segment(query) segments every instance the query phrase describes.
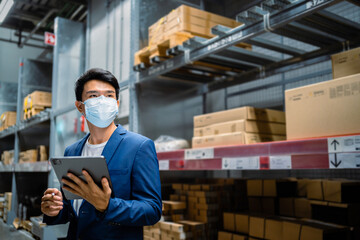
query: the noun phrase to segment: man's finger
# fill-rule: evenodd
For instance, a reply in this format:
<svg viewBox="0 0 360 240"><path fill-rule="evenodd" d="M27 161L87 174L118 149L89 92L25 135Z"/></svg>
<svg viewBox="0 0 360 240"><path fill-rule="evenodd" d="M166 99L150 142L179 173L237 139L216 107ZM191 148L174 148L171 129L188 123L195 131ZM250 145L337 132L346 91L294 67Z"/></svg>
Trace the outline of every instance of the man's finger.
<svg viewBox="0 0 360 240"><path fill-rule="evenodd" d="M102 188L104 193L111 194L111 191L108 180L104 177L101 182L102 182Z"/></svg>
<svg viewBox="0 0 360 240"><path fill-rule="evenodd" d="M71 173L67 173L67 177L68 177L72 180L81 188L83 188L84 184L85 185L84 181L79 178L73 174Z"/></svg>
<svg viewBox="0 0 360 240"><path fill-rule="evenodd" d="M63 186L63 189L68 191L72 193L82 197L82 196L81 192L79 192L69 187Z"/></svg>
<svg viewBox="0 0 360 240"><path fill-rule="evenodd" d="M76 191L80 191L81 189L82 188L78 185L64 178L63 177L62 182L68 186L70 188ZM64 184L63 188L64 190L66 186Z"/></svg>
<svg viewBox="0 0 360 240"><path fill-rule="evenodd" d="M86 182L90 185L94 185L95 184L92 178L89 173L85 170L82 171L82 172L86 180Z"/></svg>

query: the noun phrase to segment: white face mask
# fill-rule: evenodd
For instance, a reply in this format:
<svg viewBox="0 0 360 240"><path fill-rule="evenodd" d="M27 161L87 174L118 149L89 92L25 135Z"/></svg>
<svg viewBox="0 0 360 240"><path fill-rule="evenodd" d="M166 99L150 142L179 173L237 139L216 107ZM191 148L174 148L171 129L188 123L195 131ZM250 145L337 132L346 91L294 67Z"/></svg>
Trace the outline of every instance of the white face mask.
<svg viewBox="0 0 360 240"><path fill-rule="evenodd" d="M117 100L113 98L108 97L104 97L103 95L100 96L95 98L91 98L87 100L83 103L85 106L85 116L88 121L97 127L101 128L105 128L109 126L113 121L118 113L118 109Z"/></svg>

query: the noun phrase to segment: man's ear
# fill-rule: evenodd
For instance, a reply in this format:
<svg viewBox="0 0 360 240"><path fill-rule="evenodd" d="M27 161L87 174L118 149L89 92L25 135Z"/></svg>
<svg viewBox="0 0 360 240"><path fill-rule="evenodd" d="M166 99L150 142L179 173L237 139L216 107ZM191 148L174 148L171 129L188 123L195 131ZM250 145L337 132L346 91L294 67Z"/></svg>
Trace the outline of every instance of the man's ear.
<svg viewBox="0 0 360 240"><path fill-rule="evenodd" d="M120 102L120 100L117 100L117 105L119 108Z"/></svg>
<svg viewBox="0 0 360 240"><path fill-rule="evenodd" d="M84 104L80 101L75 101L75 105L79 112L83 114L85 113L85 108Z"/></svg>

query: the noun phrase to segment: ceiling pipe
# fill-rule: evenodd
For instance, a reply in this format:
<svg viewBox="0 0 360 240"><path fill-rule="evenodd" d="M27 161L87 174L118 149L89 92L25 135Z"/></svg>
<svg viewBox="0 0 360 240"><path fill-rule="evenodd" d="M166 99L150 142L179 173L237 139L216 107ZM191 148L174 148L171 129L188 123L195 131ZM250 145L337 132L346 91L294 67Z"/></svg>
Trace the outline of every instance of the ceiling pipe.
<svg viewBox="0 0 360 240"><path fill-rule="evenodd" d="M80 5L72 15L71 14L70 20L73 20L78 13L84 8L84 5Z"/></svg>
<svg viewBox="0 0 360 240"><path fill-rule="evenodd" d="M53 9L49 11L43 19L40 22L39 21L35 27L30 33L19 45L19 46L21 49L24 45L32 36L47 20L52 14L58 11L57 9Z"/></svg>

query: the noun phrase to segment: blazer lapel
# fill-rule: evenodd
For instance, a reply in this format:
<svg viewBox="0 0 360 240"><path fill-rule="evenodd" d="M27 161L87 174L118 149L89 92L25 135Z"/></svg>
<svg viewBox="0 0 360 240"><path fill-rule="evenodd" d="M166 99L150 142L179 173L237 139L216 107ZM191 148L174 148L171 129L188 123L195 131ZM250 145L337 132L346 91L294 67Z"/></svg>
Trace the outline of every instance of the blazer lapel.
<svg viewBox="0 0 360 240"><path fill-rule="evenodd" d="M73 156L81 156L82 151L83 147L87 140L90 134L87 134L79 143L76 148L74 153Z"/></svg>
<svg viewBox="0 0 360 240"><path fill-rule="evenodd" d="M120 125L118 125L117 129L114 131L104 148L102 154L105 158L108 165L110 161L118 146L121 142L123 140L123 136L126 132L126 130Z"/></svg>

